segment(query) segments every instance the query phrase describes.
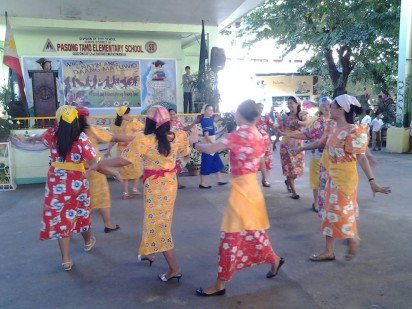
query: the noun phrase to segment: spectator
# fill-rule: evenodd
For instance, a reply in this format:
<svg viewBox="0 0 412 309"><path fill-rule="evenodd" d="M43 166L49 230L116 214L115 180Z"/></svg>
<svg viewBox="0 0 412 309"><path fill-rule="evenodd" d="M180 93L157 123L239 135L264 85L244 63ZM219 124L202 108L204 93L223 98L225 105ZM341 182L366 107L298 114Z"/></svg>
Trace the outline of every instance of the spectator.
<svg viewBox="0 0 412 309"><path fill-rule="evenodd" d="M372 151L380 151L381 149L381 131L383 124L384 124L382 120L383 116L382 113L377 113L371 124L372 130Z"/></svg>

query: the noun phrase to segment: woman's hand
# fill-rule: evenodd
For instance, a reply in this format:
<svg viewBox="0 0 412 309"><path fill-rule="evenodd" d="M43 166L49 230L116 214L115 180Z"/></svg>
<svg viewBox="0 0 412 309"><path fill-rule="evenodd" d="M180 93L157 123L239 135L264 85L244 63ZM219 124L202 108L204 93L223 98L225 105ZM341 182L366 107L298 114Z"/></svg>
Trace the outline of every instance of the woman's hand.
<svg viewBox="0 0 412 309"><path fill-rule="evenodd" d="M370 183L371 188L373 193L373 197L375 197L375 193L380 193L387 194L391 193L391 191L390 187L382 187L378 185L375 181L376 180L371 180Z"/></svg>
<svg viewBox="0 0 412 309"><path fill-rule="evenodd" d="M297 156L299 153L303 151L301 148L302 147L298 147L296 148L292 148L290 151L290 152L293 156Z"/></svg>
<svg viewBox="0 0 412 309"><path fill-rule="evenodd" d="M191 129L189 137L190 146L191 145L194 143L199 141L199 136L197 128L193 128L195 129Z"/></svg>

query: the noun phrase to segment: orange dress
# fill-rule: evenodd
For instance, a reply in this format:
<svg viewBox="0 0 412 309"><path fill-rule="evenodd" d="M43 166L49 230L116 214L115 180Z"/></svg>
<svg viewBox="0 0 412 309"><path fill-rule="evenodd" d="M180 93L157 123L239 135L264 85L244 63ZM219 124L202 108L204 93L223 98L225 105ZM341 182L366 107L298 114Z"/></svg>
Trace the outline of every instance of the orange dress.
<svg viewBox="0 0 412 309"><path fill-rule="evenodd" d="M176 160L180 157L187 156L190 152L188 134L183 131L175 131L175 139L171 143L171 153L166 157L158 152L156 136L154 134L146 135L140 133L129 145L122 154L122 157L132 163L141 156L143 160L144 171L159 172L159 175L153 175L144 180L144 220L141 244L138 253L144 255L163 252L173 249L174 245L171 233L171 229L175 199L177 192L177 180L175 170Z"/></svg>
<svg viewBox="0 0 412 309"><path fill-rule="evenodd" d="M121 126L119 127L112 123L110 127L110 131L114 134L120 135L135 136L140 132L144 130L144 126L141 122L136 119L130 120L132 121L123 120ZM137 179L141 177L142 173L141 163L138 156L133 164L128 166L117 168L122 178L123 179L128 180ZM128 146L130 144L127 142L118 142L117 145L117 154L119 157Z"/></svg>
<svg viewBox="0 0 412 309"><path fill-rule="evenodd" d="M356 167L356 155L365 153L368 141L368 137L365 125L350 124L342 128L337 128L329 126L323 135L321 140L326 144L322 162L327 172L324 207L321 211L321 215L323 220L321 230L323 235L341 239L350 238L354 238L357 234L357 227L356 223L358 215L357 193L358 175Z"/></svg>

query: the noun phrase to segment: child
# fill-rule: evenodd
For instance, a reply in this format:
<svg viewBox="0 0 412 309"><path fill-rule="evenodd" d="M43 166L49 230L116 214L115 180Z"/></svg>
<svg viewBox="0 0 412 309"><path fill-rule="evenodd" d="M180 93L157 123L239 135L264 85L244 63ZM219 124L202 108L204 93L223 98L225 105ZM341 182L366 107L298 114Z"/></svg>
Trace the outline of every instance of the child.
<svg viewBox="0 0 412 309"><path fill-rule="evenodd" d="M373 147L372 151L380 151L381 149L381 131L383 124L384 124L382 120L383 116L382 113L377 113L375 118L373 119L371 123L372 131L372 147ZM378 148L375 147L377 146Z"/></svg>

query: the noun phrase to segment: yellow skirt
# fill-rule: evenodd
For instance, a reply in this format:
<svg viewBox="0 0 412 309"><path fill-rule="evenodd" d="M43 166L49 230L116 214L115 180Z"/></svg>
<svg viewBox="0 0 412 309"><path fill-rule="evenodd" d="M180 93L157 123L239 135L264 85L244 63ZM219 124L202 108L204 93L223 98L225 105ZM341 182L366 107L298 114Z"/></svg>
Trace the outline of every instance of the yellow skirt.
<svg viewBox="0 0 412 309"><path fill-rule="evenodd" d="M107 208L111 208L110 192L108 182L106 176L98 172L94 171L89 175L88 179L90 186L90 191L91 205L92 209Z"/></svg>
<svg viewBox="0 0 412 309"><path fill-rule="evenodd" d="M268 229L270 226L266 210L264 198L255 173L252 173L233 178L231 182L231 189L226 211L224 215L221 227L221 231L230 233L248 230L255 230L260 231Z"/></svg>
<svg viewBox="0 0 412 309"><path fill-rule="evenodd" d="M319 186L319 182L320 166L320 160L317 159L312 157L310 163L310 188L313 190L317 190Z"/></svg>

